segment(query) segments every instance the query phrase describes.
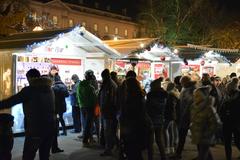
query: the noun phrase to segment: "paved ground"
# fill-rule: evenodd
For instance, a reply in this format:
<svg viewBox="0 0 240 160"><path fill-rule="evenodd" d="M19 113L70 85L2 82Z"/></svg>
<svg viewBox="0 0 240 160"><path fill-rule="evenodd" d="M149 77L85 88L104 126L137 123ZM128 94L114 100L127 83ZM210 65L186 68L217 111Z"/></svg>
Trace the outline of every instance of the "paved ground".
<svg viewBox="0 0 240 160"><path fill-rule="evenodd" d="M100 157L99 154L104 150L100 147L96 145L92 148L84 148L80 147L82 146L81 140L80 142L77 137L79 135L69 133L68 136L60 136L59 139L59 147L65 150L65 152L57 154L51 155L50 159L53 160L117 160L116 155L113 157ZM14 148L12 153L13 155L13 160L21 160L22 149L23 147L24 137L17 137L19 138L15 138ZM186 160L192 160L196 155L197 154L195 146L191 145L188 139L183 155L183 159ZM224 148L220 145L216 145L212 150L215 160L225 160ZM234 146L233 151L233 160L237 160L237 158L240 154ZM159 160L159 154L157 150L156 150L154 156L156 160L158 159ZM34 159L38 160L38 156Z"/></svg>

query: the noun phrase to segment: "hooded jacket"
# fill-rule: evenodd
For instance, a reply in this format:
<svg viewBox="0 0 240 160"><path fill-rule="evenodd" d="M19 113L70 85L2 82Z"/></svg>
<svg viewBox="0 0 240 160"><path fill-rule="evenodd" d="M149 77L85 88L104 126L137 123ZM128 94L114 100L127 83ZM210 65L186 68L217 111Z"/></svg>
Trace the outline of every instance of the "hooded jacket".
<svg viewBox="0 0 240 160"><path fill-rule="evenodd" d="M213 106L214 102L214 98L210 97L203 101L199 104L193 104L192 108L191 109L191 127L190 125L192 143L195 144L213 144L214 136L218 127L218 125L216 122L216 110Z"/></svg>
<svg viewBox="0 0 240 160"><path fill-rule="evenodd" d="M183 128L189 128L190 120L190 107L192 106L193 102L193 93L196 88L195 86L195 82L191 81L190 81L185 84L184 85L181 91L180 96L180 126L178 127Z"/></svg>
<svg viewBox="0 0 240 160"><path fill-rule="evenodd" d="M97 102L97 98L96 93L94 88L91 84L89 80L84 80L80 82L77 89L77 96L78 102L80 106L80 108L91 107L89 108L94 108L96 106Z"/></svg>
<svg viewBox="0 0 240 160"><path fill-rule="evenodd" d="M50 133L54 130L55 122L56 119L54 113L55 112L54 95L53 91L51 88L51 81L50 79L41 77L42 78L37 78L31 81L31 82L30 86L25 87L18 93L2 101L0 101L0 109L3 108L10 108L15 105L21 103L23 103L24 122L25 134L27 136L34 136L38 137L44 134L46 134L45 135Z"/></svg>

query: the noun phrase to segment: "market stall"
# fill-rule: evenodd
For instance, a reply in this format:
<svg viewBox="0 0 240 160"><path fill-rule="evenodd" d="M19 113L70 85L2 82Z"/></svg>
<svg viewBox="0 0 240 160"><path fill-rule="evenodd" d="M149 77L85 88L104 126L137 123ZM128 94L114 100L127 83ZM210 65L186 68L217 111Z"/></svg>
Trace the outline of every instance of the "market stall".
<svg viewBox="0 0 240 160"><path fill-rule="evenodd" d="M0 98L3 98L15 93L19 92L23 87L28 85L25 75L29 69L34 68L40 70L41 74L49 74L49 69L53 66L57 67L62 80L68 87L70 90L71 82L71 76L76 73L82 80L84 77L84 72L89 69L93 70L97 78L97 79L101 79L100 75L103 69L112 67L112 59L119 57L119 53L115 50L102 43L102 41L89 32L83 27L76 27L70 30L53 35L49 40L48 36L46 39L42 38L41 37L41 41L30 43L27 45L23 44L21 48L7 48L3 48L4 45L2 45L5 41L0 42L0 54L4 54L4 50L10 55L8 59L12 59L11 62L13 67L10 66L6 68L6 71L9 70L11 76L10 79L13 92L7 95L5 93L1 94ZM15 118L14 123L13 129L15 133L23 131L23 116L21 104L17 106L13 107L12 112ZM72 123L70 102L70 98L66 98L67 106L67 112L63 115L67 125L71 125ZM16 43L16 39L11 42Z"/></svg>

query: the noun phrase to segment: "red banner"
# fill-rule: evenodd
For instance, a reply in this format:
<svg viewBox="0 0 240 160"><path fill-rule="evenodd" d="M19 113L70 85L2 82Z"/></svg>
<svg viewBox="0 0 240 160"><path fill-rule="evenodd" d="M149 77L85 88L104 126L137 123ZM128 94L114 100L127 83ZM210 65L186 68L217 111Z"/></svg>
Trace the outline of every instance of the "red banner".
<svg viewBox="0 0 240 160"><path fill-rule="evenodd" d="M61 65L81 65L81 59L69 59L55 58L51 58L51 62L52 64Z"/></svg>

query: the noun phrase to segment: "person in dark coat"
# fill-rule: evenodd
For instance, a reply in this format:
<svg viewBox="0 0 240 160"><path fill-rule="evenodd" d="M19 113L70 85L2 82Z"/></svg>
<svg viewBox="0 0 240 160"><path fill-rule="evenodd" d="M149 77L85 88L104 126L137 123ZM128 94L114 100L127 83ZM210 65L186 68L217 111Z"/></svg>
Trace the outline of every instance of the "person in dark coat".
<svg viewBox="0 0 240 160"><path fill-rule="evenodd" d="M150 118L147 114L145 106L145 93L142 89L140 85L140 82L135 78L127 78L125 82L126 91L124 96L124 100L122 108L121 107L120 126L121 130L120 131L122 141L123 139L124 150L127 156L127 160L141 160L143 159L142 154L143 149L148 149L148 156L149 160L153 159L152 158L152 152L153 132L153 128L152 123Z"/></svg>
<svg viewBox="0 0 240 160"><path fill-rule="evenodd" d="M11 114L3 113L1 113L0 116L0 159L3 160L11 160L12 156L11 152L13 147L13 141L14 141L12 128L14 121L13 123L14 118Z"/></svg>
<svg viewBox="0 0 240 160"><path fill-rule="evenodd" d="M67 135L66 127L65 122L63 118L63 115L66 111L66 103L65 98L69 96L68 90L67 87L62 81L59 75L57 73L54 77L54 81L53 88L55 96L55 109L56 113L59 117L59 120L61 124L63 131L62 135Z"/></svg>
<svg viewBox="0 0 240 160"><path fill-rule="evenodd" d="M164 115L167 103L168 94L161 86L161 80L159 79L155 80L150 84L150 91L147 95L147 99L146 106L147 112L151 119L153 123L154 129L155 140L157 144L159 151L161 155L161 160L165 160L166 159L165 148L164 129L164 125L165 119Z"/></svg>
<svg viewBox="0 0 240 160"><path fill-rule="evenodd" d="M65 123L63 117L64 112L66 112L66 104L65 97L69 96L69 94L66 86L61 80L60 76L57 73L54 77L54 81L53 88L52 86L55 96L55 113L58 118L57 119L56 123L56 127L54 139L52 145L52 153L53 153L63 152L65 150L63 150L58 147L58 143L57 139L59 131L59 121L61 124L63 132L61 135L67 135L67 133Z"/></svg>
<svg viewBox="0 0 240 160"><path fill-rule="evenodd" d="M103 156L107 156L112 155L112 151L113 147L116 142L114 142L116 134L114 134L114 130L116 118L116 106L117 86L115 82L111 79L110 75L110 71L107 69L105 69L101 74L103 81L101 88L99 92L99 101L102 119L103 119L104 134L105 140L105 151L100 155Z"/></svg>
<svg viewBox="0 0 240 160"><path fill-rule="evenodd" d="M221 111L220 112L220 116L222 120L223 124L223 135L225 148L226 160L231 160L232 158L232 135L234 135L234 140L237 147L240 152L240 123L239 125L240 119L240 106L239 108L240 100L240 92L238 89L238 80L237 78L233 78L227 85L226 89L227 95Z"/></svg>
<svg viewBox="0 0 240 160"><path fill-rule="evenodd" d="M40 72L35 69L30 69L26 75L29 82L29 86L25 87L18 93L4 100L0 101L0 109L9 108L19 103L23 103L24 122L25 134L25 139L23 153L23 160L34 160L37 151L39 150L39 156L40 160L49 160L49 154L53 138L55 127L56 120L55 113L54 93L51 87L51 79L44 77L40 77Z"/></svg>
<svg viewBox="0 0 240 160"><path fill-rule="evenodd" d="M80 81L78 76L75 73L74 76L73 74L71 78L73 82L73 83L71 87L70 97L72 108L73 125L74 131L73 129L73 133L80 133L81 131L81 121L80 117L81 119L80 109L79 105L77 101L77 88L79 84Z"/></svg>
<svg viewBox="0 0 240 160"><path fill-rule="evenodd" d="M192 106L193 102L193 93L196 88L195 86L196 82L191 80L192 79L188 76L183 76L180 81L183 88L182 89L180 93L180 105L179 130L179 143L177 147L176 154L176 158L177 158L181 159L182 153L189 128L190 122L190 107Z"/></svg>

